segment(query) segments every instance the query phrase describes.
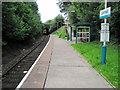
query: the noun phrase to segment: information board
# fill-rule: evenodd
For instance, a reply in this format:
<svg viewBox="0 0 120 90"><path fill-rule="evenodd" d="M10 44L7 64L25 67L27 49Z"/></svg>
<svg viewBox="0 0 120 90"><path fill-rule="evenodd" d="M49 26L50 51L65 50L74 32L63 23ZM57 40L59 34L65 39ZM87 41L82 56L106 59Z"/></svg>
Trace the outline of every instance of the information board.
<svg viewBox="0 0 120 90"><path fill-rule="evenodd" d="M104 24L106 23L101 23L101 31L104 31L106 29L108 32L109 30L109 23ZM106 28L104 27L107 26Z"/></svg>
<svg viewBox="0 0 120 90"><path fill-rule="evenodd" d="M105 35L104 36L104 31L101 31L100 36L100 41L103 42L104 42ZM106 40L105 41L108 42L109 42L109 35L110 35L109 31L106 31Z"/></svg>

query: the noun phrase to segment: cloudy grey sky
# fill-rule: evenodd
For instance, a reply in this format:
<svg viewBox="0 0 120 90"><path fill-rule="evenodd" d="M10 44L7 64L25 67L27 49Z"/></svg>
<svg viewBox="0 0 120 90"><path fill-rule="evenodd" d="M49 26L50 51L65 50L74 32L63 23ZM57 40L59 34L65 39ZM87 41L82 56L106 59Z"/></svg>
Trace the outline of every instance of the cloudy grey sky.
<svg viewBox="0 0 120 90"><path fill-rule="evenodd" d="M59 8L56 4L57 0L37 0L38 7L39 9L39 13L41 14L41 18L42 22L46 22L47 20L52 19L58 15L59 14L61 14Z"/></svg>

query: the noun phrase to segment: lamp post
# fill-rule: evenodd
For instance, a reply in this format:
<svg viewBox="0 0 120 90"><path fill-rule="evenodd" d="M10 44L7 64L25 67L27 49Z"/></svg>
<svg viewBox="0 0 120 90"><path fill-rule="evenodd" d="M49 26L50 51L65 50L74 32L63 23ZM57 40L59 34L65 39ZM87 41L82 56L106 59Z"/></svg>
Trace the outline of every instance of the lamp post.
<svg viewBox="0 0 120 90"><path fill-rule="evenodd" d="M72 28L70 24L70 41L72 41ZM76 12L73 10L69 11L72 12Z"/></svg>
<svg viewBox="0 0 120 90"><path fill-rule="evenodd" d="M72 40L72 28L70 22L68 26L71 28L69 28L70 30L70 34L69 37L71 42ZM76 12L73 10L69 11L66 12Z"/></svg>

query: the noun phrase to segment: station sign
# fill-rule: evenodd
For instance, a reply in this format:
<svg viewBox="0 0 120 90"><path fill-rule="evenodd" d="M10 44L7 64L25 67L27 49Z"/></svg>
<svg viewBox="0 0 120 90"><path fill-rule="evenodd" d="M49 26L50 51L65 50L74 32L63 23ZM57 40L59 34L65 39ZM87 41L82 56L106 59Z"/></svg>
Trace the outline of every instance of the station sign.
<svg viewBox="0 0 120 90"><path fill-rule="evenodd" d="M111 15L111 7L109 7L100 11L100 19L110 17Z"/></svg>

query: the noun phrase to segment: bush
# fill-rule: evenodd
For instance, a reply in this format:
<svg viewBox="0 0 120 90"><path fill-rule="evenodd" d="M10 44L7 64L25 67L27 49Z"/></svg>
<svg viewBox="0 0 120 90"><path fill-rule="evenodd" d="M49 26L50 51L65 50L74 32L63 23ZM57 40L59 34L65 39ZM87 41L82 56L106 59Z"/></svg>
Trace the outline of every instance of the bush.
<svg viewBox="0 0 120 90"><path fill-rule="evenodd" d="M42 22L40 20L40 15L38 13L38 8L36 3L34 2L24 3L26 2L10 2L12 3L3 2L2 5L2 18L3 24L2 22L3 32L3 40L7 41L10 40L25 40L27 38L36 36L38 34L42 33Z"/></svg>

